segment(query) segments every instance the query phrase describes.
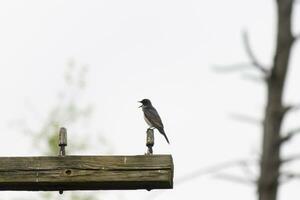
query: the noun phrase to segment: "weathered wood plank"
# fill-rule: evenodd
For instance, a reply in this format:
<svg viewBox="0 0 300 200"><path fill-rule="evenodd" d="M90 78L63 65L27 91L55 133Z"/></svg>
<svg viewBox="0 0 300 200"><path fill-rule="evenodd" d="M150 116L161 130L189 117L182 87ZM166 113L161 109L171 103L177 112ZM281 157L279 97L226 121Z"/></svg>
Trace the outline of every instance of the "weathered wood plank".
<svg viewBox="0 0 300 200"><path fill-rule="evenodd" d="M68 190L110 190L133 189L167 189L173 187L173 163L171 155L140 155L136 156L75 156L53 157L0 157L0 190L18 190L41 191Z"/></svg>

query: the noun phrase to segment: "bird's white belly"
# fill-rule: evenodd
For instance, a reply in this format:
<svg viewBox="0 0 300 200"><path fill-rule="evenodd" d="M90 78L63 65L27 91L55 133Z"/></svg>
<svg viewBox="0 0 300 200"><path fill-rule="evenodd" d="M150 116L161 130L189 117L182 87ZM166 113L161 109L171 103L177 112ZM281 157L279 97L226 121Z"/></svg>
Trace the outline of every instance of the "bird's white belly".
<svg viewBox="0 0 300 200"><path fill-rule="evenodd" d="M146 122L150 127L151 128L154 126L149 122L151 121L147 121L149 120L144 116L144 119Z"/></svg>

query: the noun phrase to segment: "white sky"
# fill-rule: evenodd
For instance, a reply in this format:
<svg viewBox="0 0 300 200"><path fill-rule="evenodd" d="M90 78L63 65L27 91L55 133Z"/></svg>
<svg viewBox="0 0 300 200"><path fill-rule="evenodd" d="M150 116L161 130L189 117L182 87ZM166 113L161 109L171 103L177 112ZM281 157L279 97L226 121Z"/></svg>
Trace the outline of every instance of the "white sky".
<svg viewBox="0 0 300 200"><path fill-rule="evenodd" d="M146 125L143 120L141 111L137 109L137 101L148 97L160 113L165 125L165 129L171 143L170 147L160 135L156 135L156 144L154 149L155 153L172 153L175 165L175 180L195 170L205 168L214 164L241 158L252 158L258 155L260 147L260 127L234 121L230 114L243 114L261 118L264 105L264 89L261 85L243 80L240 73L226 74L216 74L211 68L216 65L222 66L249 61L244 51L241 36L242 30L248 30L252 46L257 56L266 66L271 64L274 45L275 14L273 1L246 0L208 1L191 0L181 1L174 0L98 1L29 1L12 1L0 1L0 83L1 99L0 130L4 139L0 141L0 156L34 155L34 151L25 136L10 128L9 122L26 116L27 104L33 105L38 112L46 114L55 102L57 93L63 83L63 73L67 62L71 59L89 66L88 89L82 101L91 102L95 107L91 127L105 135L114 147L114 154L143 154L145 150L144 145ZM130 191L102 192L105 198L114 199L181 199L188 196L197 199L256 199L254 188L206 176L197 178L177 186L175 181L174 189L162 192ZM298 55L299 43L294 48L286 95L286 102L300 102L300 96L298 90L300 69L296 67L300 64ZM280 199L298 199L299 182L294 181L280 189ZM296 127L300 115L293 115L287 119L284 128ZM300 15L300 4L295 7L294 24L294 31L300 33L300 27L296 22ZM33 193L23 193L1 192L0 197L24 197ZM295 139L283 153L296 152L299 147L299 140ZM89 154L101 154L99 147L88 151ZM71 135L75 127L67 127Z"/></svg>

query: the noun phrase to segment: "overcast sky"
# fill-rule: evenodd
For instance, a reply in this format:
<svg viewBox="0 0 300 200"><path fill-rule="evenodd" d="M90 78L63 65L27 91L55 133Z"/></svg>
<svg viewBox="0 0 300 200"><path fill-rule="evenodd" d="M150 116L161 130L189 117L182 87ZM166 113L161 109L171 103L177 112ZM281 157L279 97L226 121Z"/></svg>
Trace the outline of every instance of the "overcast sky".
<svg viewBox="0 0 300 200"><path fill-rule="evenodd" d="M91 135L87 136L92 139L97 138L97 132L103 134L113 146L113 154L143 154L145 150L145 133L147 126L138 107L137 101L146 98L150 98L162 117L171 145L167 144L161 135L156 135L155 153L172 153L175 165L175 180L199 169L204 169L215 164L243 158L256 158L260 151L260 126L235 121L232 116L245 114L261 120L263 112L265 88L258 83L244 80L244 73L218 74L213 70L213 66L225 66L248 61L241 38L242 30L248 30L251 44L258 58L267 66L272 64L276 23L275 6L272 0L264 1L229 0L225 1L216 0L204 1L191 0L179 1L175 0L97 1L61 1L57 0L45 1L0 1L0 83L1 99L0 130L3 138L0 142L0 156L28 156L36 153L27 138L9 126L11 121L32 116L28 115L28 107L32 108L43 117L56 102L58 92L63 86L63 74L68 61L73 60L77 65L88 65L87 90L79 101L83 103L91 103L95 111L90 124ZM180 184L175 181L173 190L163 191L135 191L103 192L109 199L181 199L192 195L196 199L256 199L255 187L225 181L211 176L202 176ZM296 44L293 50L285 102L300 102L299 87L299 44ZM280 199L296 200L299 196L299 182L294 181L284 186L280 191ZM294 32L299 34L300 5L296 5L293 18ZM284 129L297 126L300 115L292 115L285 121ZM299 139L295 139L282 153L296 152L299 147ZM20 193L2 192L0 196L5 198L31 195L31 193ZM100 146L88 150L88 154L103 154ZM68 137L72 137L72 131L76 132L75 127L67 127L70 132ZM246 72L257 76L253 69ZM241 170L237 168L230 172L236 172Z"/></svg>

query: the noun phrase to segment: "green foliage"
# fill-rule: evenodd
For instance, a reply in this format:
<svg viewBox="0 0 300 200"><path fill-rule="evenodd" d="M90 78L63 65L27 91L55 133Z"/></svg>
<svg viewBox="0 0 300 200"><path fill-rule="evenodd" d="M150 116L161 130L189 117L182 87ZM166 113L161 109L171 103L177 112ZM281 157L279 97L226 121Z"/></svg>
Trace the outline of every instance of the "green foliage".
<svg viewBox="0 0 300 200"><path fill-rule="evenodd" d="M64 83L63 90L59 91L57 101L57 103L50 108L46 118L40 122L41 126L37 129L29 127L26 127L26 134L33 139L34 148L39 150L44 155L58 155L58 132L61 127L66 127L73 125L77 125L89 119L91 115L92 107L90 104L85 104L79 100L81 96L85 91L86 87L86 76L88 72L88 66L77 66L73 60L68 63L68 64L65 70L64 77ZM99 199L92 195L81 195L75 192L68 192L63 194L65 199L80 200L92 200ZM72 148L83 150L87 145L86 141L79 138L76 139L78 140L72 141ZM39 195L43 199L52 199L59 194L58 193L46 192Z"/></svg>
<svg viewBox="0 0 300 200"><path fill-rule="evenodd" d="M33 138L33 142L35 149L39 149L43 154L50 155L57 155L58 148L57 144L58 138L58 132L60 127L77 124L85 120L88 120L91 115L92 107L90 104L85 105L79 101L81 96L84 91L86 87L86 77L88 70L87 66L77 66L73 60L67 66L64 75L64 89L58 92L57 103L50 108L49 113L46 118L41 124L39 129L36 130L31 128L27 128L27 133L29 133L29 136ZM82 140L78 140L72 143L72 147L78 149L83 148L87 145Z"/></svg>

